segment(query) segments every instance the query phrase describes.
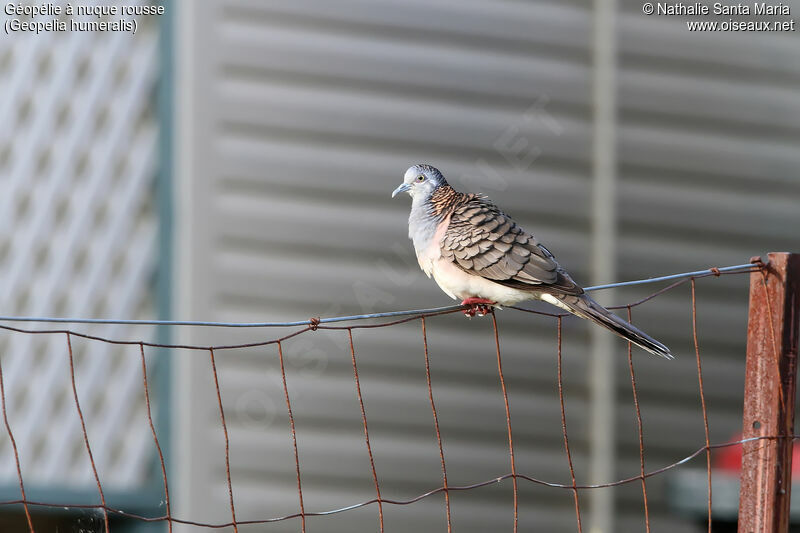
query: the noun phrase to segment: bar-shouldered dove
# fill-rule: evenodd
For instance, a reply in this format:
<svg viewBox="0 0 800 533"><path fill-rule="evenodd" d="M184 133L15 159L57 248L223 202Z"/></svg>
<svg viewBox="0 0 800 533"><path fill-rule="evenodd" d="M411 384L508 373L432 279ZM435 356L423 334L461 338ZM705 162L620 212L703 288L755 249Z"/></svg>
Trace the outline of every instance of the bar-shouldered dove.
<svg viewBox="0 0 800 533"><path fill-rule="evenodd" d="M488 313L488 306L513 305L526 300L542 300L578 316L599 324L651 353L669 359L673 358L668 348L591 299L558 263L551 252L483 195L461 193L452 188L438 169L426 164L417 164L407 170L402 184L393 191L392 197L405 191L413 198L409 220L409 236L413 243L420 266L428 277L432 276L442 290L453 299L462 299L462 304L472 306L464 312L469 316Z"/></svg>

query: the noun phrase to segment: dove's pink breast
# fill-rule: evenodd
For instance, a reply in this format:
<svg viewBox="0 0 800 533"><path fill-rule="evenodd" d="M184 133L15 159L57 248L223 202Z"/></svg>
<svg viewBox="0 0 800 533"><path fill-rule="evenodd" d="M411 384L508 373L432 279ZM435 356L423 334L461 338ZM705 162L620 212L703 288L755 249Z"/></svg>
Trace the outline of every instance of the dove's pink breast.
<svg viewBox="0 0 800 533"><path fill-rule="evenodd" d="M459 268L449 260L442 258L441 251L441 242L449 226L450 218L448 217L439 224L433 237L425 248L418 251L417 256L420 266L428 277L433 277L441 289L450 297L456 299L464 299L473 297L484 298L502 305L513 305L522 301L539 298L536 293L509 288L482 277L470 274Z"/></svg>
<svg viewBox="0 0 800 533"><path fill-rule="evenodd" d="M538 299L537 293L507 287L482 277L470 274L461 269L452 262L443 258L438 258L432 265L432 273L433 277L442 290L452 298L461 300L473 297L484 298L502 305L512 305L527 300Z"/></svg>
<svg viewBox="0 0 800 533"><path fill-rule="evenodd" d="M427 276L431 278L434 262L441 258L441 250L440 245L450 223L450 217L448 216L439 224L433 236L427 246L423 249L417 251L417 257L420 267Z"/></svg>

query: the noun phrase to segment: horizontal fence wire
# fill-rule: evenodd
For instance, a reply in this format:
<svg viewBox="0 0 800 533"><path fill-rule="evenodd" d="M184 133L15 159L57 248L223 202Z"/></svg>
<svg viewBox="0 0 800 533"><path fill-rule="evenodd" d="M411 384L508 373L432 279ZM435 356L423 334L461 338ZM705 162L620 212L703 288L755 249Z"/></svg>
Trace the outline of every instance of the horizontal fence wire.
<svg viewBox="0 0 800 533"><path fill-rule="evenodd" d="M31 507L104 510L113 515L145 522L164 522L168 520L167 515L150 517L99 504L77 504L66 502L47 502L18 499L12 500L0 501L0 507L16 505L27 505ZM703 446L692 453L675 462L644 474L645 479L656 476L685 464L710 450L725 448L751 442L767 440L790 439L794 442L800 440L800 433L787 436L759 436ZM640 481L641 475L629 477L606 483L573 485L546 481L523 474L517 474L516 478L538 485L556 489L579 490L612 488ZM325 511L306 511L303 516L329 516L361 508L378 503L378 499L374 498L347 506ZM404 506L415 503L445 491L445 487L439 487L408 499L395 499L383 498L379 501L384 504ZM451 485L446 489L451 492L472 490L496 484L513 477L511 472L503 475L469 485ZM302 517L300 512L276 517L253 520L237 520L236 525L252 525L279 522ZM168 518L171 522L214 529L232 527L234 522L218 523L205 523L174 517Z"/></svg>
<svg viewBox="0 0 800 533"><path fill-rule="evenodd" d="M519 481L546 487L569 490L573 495L578 532L582 531L579 491L612 487L639 482L642 488L646 529L650 530L646 484L645 480L685 464L703 453L707 454L709 531L711 527L711 450L755 441L783 438L800 439L800 435L784 436L766 435L722 443L711 443L708 436L708 417L704 398L697 329L695 280L702 277L762 271L765 265L759 261L749 264L710 269L587 288L591 290L668 281L674 282L638 301L618 307L627 309L630 320L631 309L691 280L692 332L696 353L701 405L705 431L705 443L693 453L673 463L648 472L645 468L643 427L629 342L628 351L630 375L637 420L640 464L640 475L598 484L577 484L570 451L562 381L561 354L563 313L550 313L517 308L521 311L557 318L558 360L558 388L564 444L571 480L570 484L547 481L517 471L514 455L511 406L503 374L499 336L495 311L491 310L498 373L505 406L510 472L481 482L456 486L448 484L445 456L433 394L428 353L426 318L463 311L465 306L456 306L288 322L240 323L171 321L141 321L28 317L0 317L0 321L45 322L101 324L132 324L247 327L298 327L302 328L278 338L244 344L213 346L162 344L113 339L62 329L44 330L28 330L0 324L0 330L26 334L65 334L71 372L69 376L86 450L97 486L100 504L79 504L38 501L27 497L12 427L9 423L0 365L0 399L6 430L14 449L21 499L0 501L0 507L22 505L25 511L30 532L35 533L30 513L32 508L66 508L95 510L103 515L105 531L109 531L109 516L116 516L146 522L167 522L171 531L173 524L183 524L213 529L272 523L300 518L303 533L307 517L333 515L377 504L379 528L383 531L384 505L408 505L444 492L446 506L447 530L451 531L450 492L475 490L511 479L513 486L513 530L518 531ZM365 451L369 454L371 472L375 487L375 498L330 510L307 511L304 506L299 452L281 344L292 338L318 329L339 330L347 333L354 377L354 383L363 423ZM442 468L443 485L408 499L393 499L382 496L379 476L374 463L353 340L353 329L383 328L416 320L421 322L427 385ZM152 517L124 511L106 504L101 480L94 462L86 426L81 410L73 365L72 336L115 345L138 345L141 357L143 386L149 425L159 457L166 503L166 515ZM170 509L167 468L150 412L145 347L181 348L208 352L214 381L221 428L225 439L225 463L231 522L205 523L175 516ZM254 520L237 520L234 504L234 486L230 472L230 445L214 351L272 345L277 345L294 453L300 512ZM329 323L397 317L396 320L367 324L333 325Z"/></svg>
<svg viewBox="0 0 800 533"><path fill-rule="evenodd" d="M396 311L314 319L286 322L228 322L206 321L152 320L111 319L87 318L14 316L0 316L0 322L29 322L52 323L98 324L137 325L190 326L244 328L288 327L309 326L320 324L405 316L422 315L430 316L438 313L449 312L464 309L463 305L452 305L440 307L424 309ZM724 267L715 267L708 269L637 280L587 287L583 289L588 292L607 289L655 283L680 279L700 278L725 273L744 273L752 271L756 267L751 263Z"/></svg>

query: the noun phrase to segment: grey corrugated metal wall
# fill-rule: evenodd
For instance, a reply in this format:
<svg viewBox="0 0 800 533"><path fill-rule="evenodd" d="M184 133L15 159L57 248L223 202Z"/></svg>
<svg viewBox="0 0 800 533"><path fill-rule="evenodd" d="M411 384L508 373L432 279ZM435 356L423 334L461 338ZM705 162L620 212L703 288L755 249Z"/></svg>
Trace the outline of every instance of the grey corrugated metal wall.
<svg viewBox="0 0 800 533"><path fill-rule="evenodd" d="M624 0L619 21L620 68L619 73L620 278L646 277L657 271L679 271L712 264L736 264L755 254L800 248L800 181L799 177L800 59L796 54L800 43L797 33L688 33L682 17L642 17L642 2ZM691 337L690 309L685 288L634 314L635 318L654 324L651 329L680 355L676 367L666 374L656 365L638 365L638 377L642 396L648 464L655 468L697 449L703 434ZM741 429L744 342L746 333L747 279L740 276L698 282L698 324L712 441L725 442ZM620 466L628 473L636 472L636 436L628 385L620 393L620 429L622 452L629 460ZM630 531L641 521L639 487L630 486L617 492L623 516L631 517ZM664 493L655 492L654 502L663 510ZM795 15L800 3L790 2ZM620 360L619 372L625 374L625 364Z"/></svg>
<svg viewBox="0 0 800 533"><path fill-rule="evenodd" d="M388 199L409 163L424 161L438 165L457 187L486 192L552 249L580 282L589 280L591 164L591 7L582 2L232 1L180 4L177 59L178 147L177 312L181 317L216 320L276 320L444 305L450 301L418 271L406 234L407 201ZM798 245L798 80L797 35L689 34L678 18L643 18L638 2L623 2L619 23L619 279L627 279L746 261L751 255ZM317 332L284 343L307 510L323 510L374 498L345 332ZM357 331L354 339L382 497L405 499L442 484L427 390L418 322L385 329ZM433 380L451 485L481 481L509 471L503 405L497 380L490 321L449 316L428 321ZM238 520L270 517L298 511L293 457L275 347L217 353L231 442L232 474ZM686 289L681 289L634 311L635 321L671 346L679 359L671 364L636 351L648 463L655 468L686 455L704 444ZM513 415L518 470L548 481L568 481L555 379L554 321L507 311L498 315ZM207 354L184 353L175 376L178 516L195 520L229 520L221 433ZM746 310L746 278L725 277L699 283L699 325L713 440L728 440L739 426ZM568 423L579 482L588 480L586 327L576 320L566 320L564 357ZM512 519L509 483L451 495L455 531L509 530ZM575 521L570 493L521 483L521 530L572 531ZM638 473L638 449L623 345L619 343L619 478ZM385 506L387 531L444 531L444 498L439 495L406 507ZM308 531L375 531L376 506L309 521ZM662 477L650 481L651 516L658 529L687 531L691 522L669 511ZM182 341L217 345L276 336L283 332L186 329ZM615 489L619 531L642 529L639 486ZM269 531L297 531L296 521L256 528ZM619 301L631 301L650 289L620 291Z"/></svg>

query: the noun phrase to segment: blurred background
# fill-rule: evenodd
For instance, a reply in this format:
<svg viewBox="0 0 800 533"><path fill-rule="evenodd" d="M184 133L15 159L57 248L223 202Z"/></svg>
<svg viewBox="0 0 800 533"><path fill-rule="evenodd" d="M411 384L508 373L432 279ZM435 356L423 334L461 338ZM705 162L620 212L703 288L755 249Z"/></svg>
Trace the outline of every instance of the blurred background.
<svg viewBox="0 0 800 533"><path fill-rule="evenodd" d="M645 16L639 1L226 0L164 3L165 15L136 17L137 32L13 32L0 37L0 288L4 315L233 321L282 321L441 306L453 303L418 268L407 234L408 198L389 199L410 164L433 163L460 190L486 193L549 248L580 284L604 283L742 263L771 251L797 251L800 222L800 38L797 32L688 32L685 21L702 17ZM316 331L283 343L307 512L343 507L375 497L346 331ZM100 501L72 396L66 335L28 335L7 331L0 333L0 352L8 413L29 500L91 505ZM428 396L420 324L416 321L388 328L355 331L353 338L375 464L383 498L408 499L442 485L440 459ZM144 404L140 348L73 338L76 384L107 505L146 516L166 514L162 475ZM510 472L504 405L498 382L491 320L450 315L427 320L431 373L450 486L484 481ZM166 460L173 517L220 524L231 520L222 428L207 351L145 349L153 415ZM277 350L275 345L215 353L230 440L231 475L237 520L259 520L298 512L297 478ZM639 445L624 342L570 317L564 320L563 373L567 424L578 484L609 481L639 475ZM632 310L634 322L670 347L677 360L668 362L634 349L648 471L695 453L705 442L693 341L690 289L685 285ZM545 481L570 484L556 385L556 319L505 310L496 314L512 413L517 471ZM735 440L741 429L748 276L736 275L697 281L697 320L712 443ZM705 464L703 457L647 482L653 531L706 531ZM269 340L296 330L81 325L71 329L115 339L215 346ZM580 493L585 532L644 531L641 486L634 484ZM509 481L451 495L452 528L460 532L512 530L512 488ZM572 492L520 482L520 531L576 531ZM438 494L408 506L383 505L386 531L447 531L444 497ZM92 510L33 508L36 531L101 531L103 517ZM307 518L306 531L377 531L377 507L372 505L330 516ZM715 476L715 531L736 520L735 469ZM10 440L0 431L0 500L18 500L21 493ZM597 296L606 304L633 302L662 286L645 286ZM22 507L6 505L0 513L3 530L27 531ZM166 531L166 525L114 518L114 531ZM299 531L295 520L238 528L244 531ZM32 18L4 12L5 20Z"/></svg>

